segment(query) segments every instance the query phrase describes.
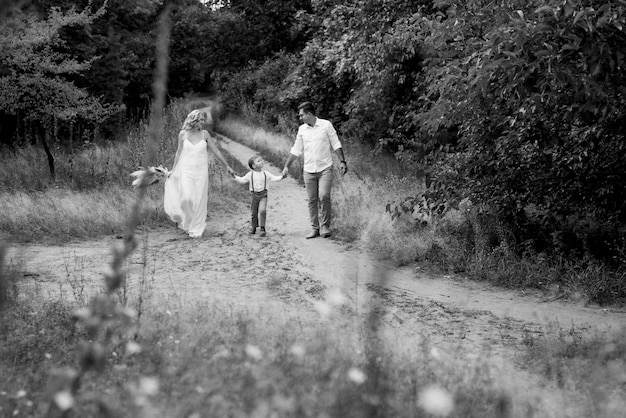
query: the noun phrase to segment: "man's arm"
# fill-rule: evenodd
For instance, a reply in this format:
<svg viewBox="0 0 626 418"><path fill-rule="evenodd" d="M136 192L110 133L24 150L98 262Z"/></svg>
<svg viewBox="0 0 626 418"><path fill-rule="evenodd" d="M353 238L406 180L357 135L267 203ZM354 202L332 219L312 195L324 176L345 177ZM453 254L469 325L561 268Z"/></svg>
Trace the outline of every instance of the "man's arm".
<svg viewBox="0 0 626 418"><path fill-rule="evenodd" d="M347 163L342 149L341 147L336 149L335 148L335 152L338 157L340 161L340 171L342 175L347 173Z"/></svg>
<svg viewBox="0 0 626 418"><path fill-rule="evenodd" d="M296 137L294 144L290 150L290 154L287 161L284 166L282 173L283 176L286 176L288 172L288 168L294 160L298 158L299 156L303 154L304 150L304 142L303 138L301 134L301 128L299 128Z"/></svg>
<svg viewBox="0 0 626 418"><path fill-rule="evenodd" d="M284 166L284 168L282 172L282 175L285 176L288 172L288 168L295 159L298 158L297 156L292 153L290 153L290 154L287 161Z"/></svg>

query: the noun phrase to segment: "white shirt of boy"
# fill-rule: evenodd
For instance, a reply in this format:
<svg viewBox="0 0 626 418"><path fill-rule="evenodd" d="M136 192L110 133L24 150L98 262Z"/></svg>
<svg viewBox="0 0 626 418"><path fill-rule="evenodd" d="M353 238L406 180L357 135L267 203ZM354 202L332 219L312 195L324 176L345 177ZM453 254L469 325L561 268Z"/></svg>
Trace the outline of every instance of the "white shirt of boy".
<svg viewBox="0 0 626 418"><path fill-rule="evenodd" d="M249 183L249 190L253 192L260 192L266 189L268 180L273 181L280 181L284 177L275 175L267 171L257 171L251 170L242 177L235 175L235 180L242 184Z"/></svg>

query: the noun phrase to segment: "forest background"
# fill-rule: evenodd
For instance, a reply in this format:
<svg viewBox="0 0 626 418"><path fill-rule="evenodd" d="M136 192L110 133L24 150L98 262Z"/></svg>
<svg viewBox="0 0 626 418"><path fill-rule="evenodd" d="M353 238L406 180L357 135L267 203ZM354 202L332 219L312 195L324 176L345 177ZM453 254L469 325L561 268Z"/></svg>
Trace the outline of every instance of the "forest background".
<svg viewBox="0 0 626 418"><path fill-rule="evenodd" d="M410 261L426 261L446 270L470 272L475 277L517 287L559 287L572 292L582 290L593 302L614 303L626 300L626 159L624 134L626 90L625 52L626 1L595 0L502 1L408 0L334 0L152 1L1 1L4 17L0 27L0 133L2 170L0 189L3 193L34 192L55 187L78 189L105 187L109 183L127 183L128 167L114 169L118 159L108 153L107 162L89 175L77 175L78 156L86 150L110 149L118 144L137 145L138 128L148 119L151 102L158 15L166 5L172 7L168 94L171 105L181 98L201 104L219 97L215 130L228 114L239 114L276 132L292 136L297 128L296 106L305 99L316 103L319 116L332 120L353 157L364 148L377 163L391 155L400 163L389 172L384 164L351 164L352 173L373 178L394 174L415 183L414 191L401 198L380 197L390 217L413 222L397 234L437 233L426 248L414 249ZM446 223L446 215L460 208L466 223ZM35 157L41 148L46 159Z"/></svg>

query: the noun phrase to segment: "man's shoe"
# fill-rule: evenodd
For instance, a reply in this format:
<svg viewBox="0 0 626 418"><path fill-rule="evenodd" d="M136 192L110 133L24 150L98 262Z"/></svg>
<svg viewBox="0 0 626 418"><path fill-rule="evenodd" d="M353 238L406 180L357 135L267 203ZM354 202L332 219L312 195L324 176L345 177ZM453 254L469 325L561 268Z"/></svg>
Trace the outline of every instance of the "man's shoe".
<svg viewBox="0 0 626 418"><path fill-rule="evenodd" d="M260 235L260 237L264 237L266 236L266 232L265 228L262 228L260 231L259 237Z"/></svg>
<svg viewBox="0 0 626 418"><path fill-rule="evenodd" d="M256 233L256 228L251 228L249 232L250 235L252 235Z"/></svg>
<svg viewBox="0 0 626 418"><path fill-rule="evenodd" d="M323 238L327 238L331 236L331 232L329 228L325 226L322 226L321 229L320 234Z"/></svg>
<svg viewBox="0 0 626 418"><path fill-rule="evenodd" d="M318 230L316 229L314 229L304 238L309 239L314 238L320 235Z"/></svg>

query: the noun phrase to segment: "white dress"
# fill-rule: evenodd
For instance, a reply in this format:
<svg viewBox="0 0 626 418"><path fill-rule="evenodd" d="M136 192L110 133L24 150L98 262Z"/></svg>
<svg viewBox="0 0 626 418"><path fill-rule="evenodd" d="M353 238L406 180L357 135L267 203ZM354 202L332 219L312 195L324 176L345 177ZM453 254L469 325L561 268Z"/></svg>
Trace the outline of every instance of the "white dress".
<svg viewBox="0 0 626 418"><path fill-rule="evenodd" d="M208 157L207 143L205 138L194 144L187 139L187 131L185 137L177 166L165 182L164 191L164 209L170 218L174 222L191 237L198 238L202 235L206 226L208 191Z"/></svg>

